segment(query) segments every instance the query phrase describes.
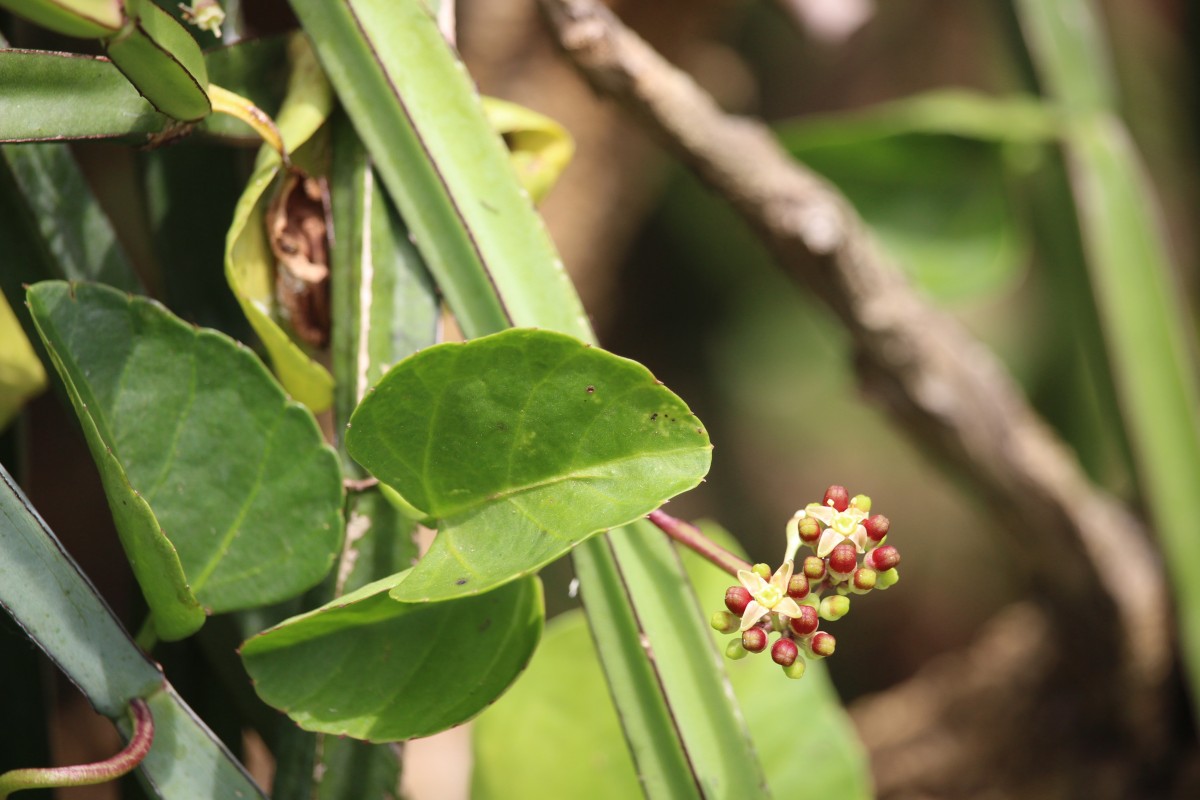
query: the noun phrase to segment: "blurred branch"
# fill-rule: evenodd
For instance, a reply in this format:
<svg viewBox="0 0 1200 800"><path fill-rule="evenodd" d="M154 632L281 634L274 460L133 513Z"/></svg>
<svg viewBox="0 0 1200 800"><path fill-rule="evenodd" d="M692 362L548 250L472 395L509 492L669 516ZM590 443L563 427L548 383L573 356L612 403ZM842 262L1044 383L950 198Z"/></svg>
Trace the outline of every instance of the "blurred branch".
<svg viewBox="0 0 1200 800"><path fill-rule="evenodd" d="M1109 700L1117 728L1141 724L1160 730L1161 688L1170 660L1168 609L1161 566L1140 521L1086 479L1070 451L1038 417L996 357L947 315L920 298L874 245L858 215L838 191L787 155L763 123L726 114L685 75L674 68L594 0L541 0L561 46L595 89L635 114L720 195L733 205L772 250L781 266L831 306L853 338L864 388L887 408L920 444L930 448L979 489L1012 536L1010 543L1032 578L1035 597L1051 615L1055 643L1066 653L1065 668L1079 670L1073 683L1081 696L1094 690Z"/></svg>

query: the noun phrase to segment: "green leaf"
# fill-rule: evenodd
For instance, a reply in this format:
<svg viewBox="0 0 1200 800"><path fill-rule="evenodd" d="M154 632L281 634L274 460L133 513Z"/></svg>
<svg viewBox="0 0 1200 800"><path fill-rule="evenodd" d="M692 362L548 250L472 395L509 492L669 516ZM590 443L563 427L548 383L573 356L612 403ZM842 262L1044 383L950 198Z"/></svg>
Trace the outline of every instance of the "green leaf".
<svg viewBox="0 0 1200 800"><path fill-rule="evenodd" d="M144 143L165 136L188 132L149 103L113 64L105 58L66 53L0 49L0 141L14 142L74 139L113 139ZM281 69L285 37L271 37L219 48L205 55L205 66L216 84L252 100L267 113L276 111L285 81ZM207 116L195 127L196 133L240 143L258 144L261 139L246 124L230 116L221 114Z"/></svg>
<svg viewBox="0 0 1200 800"><path fill-rule="evenodd" d="M43 648L101 713L114 719L123 715L130 699L152 693L162 682L162 674L136 649L129 637L2 466L0 470L0 606L18 622L30 638Z"/></svg>
<svg viewBox="0 0 1200 800"><path fill-rule="evenodd" d="M660 385L645 368L558 333L518 329L463 343L438 345L396 365L354 413L345 444L355 459L420 510L439 520L439 533L426 556L393 596L406 601L438 600L477 593L536 570L594 534L644 515L672 496L695 486L707 471L712 453L706 432L680 399Z"/></svg>
<svg viewBox="0 0 1200 800"><path fill-rule="evenodd" d="M144 140L164 130L170 121L143 98L111 62L95 57L46 52L3 50L0 54L0 141L12 142L85 138L112 138L135 137Z"/></svg>
<svg viewBox="0 0 1200 800"><path fill-rule="evenodd" d="M263 798L267 797L226 747L179 696L169 683L163 689L146 698L155 721L155 740L150 752L140 766L141 774L159 797L169 800L194 800L198 798Z"/></svg>
<svg viewBox="0 0 1200 800"><path fill-rule="evenodd" d="M1061 110L1035 96L1025 95L996 96L968 90L945 89L928 92L847 112L809 115L798 121L783 124L777 128L785 143L796 136L808 146L850 144L909 134L947 136L996 144L1039 144L1055 141L1061 135L1065 118Z"/></svg>
<svg viewBox="0 0 1200 800"><path fill-rule="evenodd" d="M867 124L851 118L839 132L828 120L809 127L794 124L780 134L789 152L834 183L849 198L890 256L909 270L910 277L929 294L945 301L990 294L1012 285L1021 276L1027 250L1026 234L1007 196L1006 167L1002 151L993 144L941 134L892 133L890 120L872 131Z"/></svg>
<svg viewBox="0 0 1200 800"><path fill-rule="evenodd" d="M114 34L125 23L122 0L0 0L0 5L41 26L68 36L98 38Z"/></svg>
<svg viewBox="0 0 1200 800"><path fill-rule="evenodd" d="M624 800L641 795L637 773L622 733L621 723L607 691L605 679L583 612L574 609L550 621L542 640L527 669L510 690L480 716L472 728L474 763L471 790L472 800L515 800L519 798L554 797L581 800ZM546 751L547 743L553 743L552 757L534 758L529 755Z"/></svg>
<svg viewBox="0 0 1200 800"><path fill-rule="evenodd" d="M288 335L278 320L275 297L275 259L266 235L265 216L282 169L281 159L274 150L265 146L260 150L255 169L236 207L226 242L225 261L226 277L248 320L263 343L280 382L293 397L315 412L323 411L332 404L333 380L329 372ZM288 151L293 152L307 142L328 118L332 105L331 91L304 39L296 36L289 47L293 63L293 75L277 124Z"/></svg>
<svg viewBox="0 0 1200 800"><path fill-rule="evenodd" d="M197 121L211 114L212 106L207 94L209 83L203 55L195 39L174 17L152 2L127 2L125 12L134 19L118 33L105 41L105 49L114 64L155 108L174 119L184 121Z"/></svg>
<svg viewBox="0 0 1200 800"><path fill-rule="evenodd" d="M488 705L525 668L540 635L543 619L541 586L536 577L511 583L485 594L440 604L406 604L393 601L387 593L405 578L402 572L337 599L319 609L290 619L246 642L240 652L260 696L306 729L380 742L430 735L468 720Z"/></svg>
<svg viewBox="0 0 1200 800"><path fill-rule="evenodd" d="M41 243L26 245L29 253L6 253L5 273L19 275L22 280L29 283L48 278L99 281L129 291L140 291L141 285L108 218L100 206L66 144L31 144L0 146L0 171L10 174L12 190L20 195L19 203L26 210L0 216L6 245L16 240L37 237ZM27 226L33 230L15 230Z"/></svg>
<svg viewBox="0 0 1200 800"><path fill-rule="evenodd" d="M37 326L74 403L102 476L125 548L164 638L179 638L200 626L204 615L190 593L211 611L223 611L280 601L314 585L328 570L341 540L341 485L335 455L323 443L314 419L306 410L288 400L251 352L221 333L189 327L151 301L129 297L103 286L46 282L30 287L29 301Z"/></svg>

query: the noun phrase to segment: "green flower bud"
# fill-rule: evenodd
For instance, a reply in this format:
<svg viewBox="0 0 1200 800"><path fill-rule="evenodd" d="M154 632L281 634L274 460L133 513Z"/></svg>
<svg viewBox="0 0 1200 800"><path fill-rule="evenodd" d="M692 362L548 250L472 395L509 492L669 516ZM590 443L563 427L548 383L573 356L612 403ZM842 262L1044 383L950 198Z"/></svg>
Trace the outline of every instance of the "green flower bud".
<svg viewBox="0 0 1200 800"><path fill-rule="evenodd" d="M883 571L877 573L875 588L882 590L889 588L897 583L899 579L899 575L898 568L893 568L889 570Z"/></svg>
<svg viewBox="0 0 1200 800"><path fill-rule="evenodd" d="M853 497L850 502L851 506L859 509L865 513L869 513L872 505L870 497L860 494Z"/></svg>
<svg viewBox="0 0 1200 800"><path fill-rule="evenodd" d="M850 598L845 596L837 595L824 598L819 607L819 616L828 621L834 621L840 619L848 613L850 606Z"/></svg>
<svg viewBox="0 0 1200 800"><path fill-rule="evenodd" d="M803 677L806 669L806 663L803 657L798 655L793 663L789 666L783 668L784 674L791 679L799 679Z"/></svg>
<svg viewBox="0 0 1200 800"><path fill-rule="evenodd" d="M718 611L713 614L710 619L710 624L712 628L723 634L727 634L732 633L737 630L740 624L740 618L736 616L728 611Z"/></svg>
<svg viewBox="0 0 1200 800"><path fill-rule="evenodd" d="M726 657L732 660L739 660L747 656L748 652L742 644L740 637L729 640L725 650Z"/></svg>
<svg viewBox="0 0 1200 800"><path fill-rule="evenodd" d="M768 582L772 576L772 571L769 565L762 563L758 563L752 566L752 571Z"/></svg>

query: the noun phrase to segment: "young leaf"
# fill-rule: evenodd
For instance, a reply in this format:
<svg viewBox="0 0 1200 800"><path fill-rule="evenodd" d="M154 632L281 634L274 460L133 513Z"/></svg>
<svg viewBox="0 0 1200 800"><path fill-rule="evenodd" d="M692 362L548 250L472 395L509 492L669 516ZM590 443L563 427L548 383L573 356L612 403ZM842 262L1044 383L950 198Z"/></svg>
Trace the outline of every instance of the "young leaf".
<svg viewBox="0 0 1200 800"><path fill-rule="evenodd" d="M427 555L392 595L406 601L439 600L482 592L540 568L592 535L643 516L669 498L696 485L708 470L712 451L707 435L687 406L640 365L554 332L515 329L468 342L440 345L421 352L393 368L353 414L346 442L350 455L421 511L437 518L439 532Z"/></svg>
<svg viewBox="0 0 1200 800"><path fill-rule="evenodd" d="M265 217L273 189L278 189L276 178L283 172L281 158L273 149L265 146L260 150L255 170L238 202L226 241L225 262L226 277L248 320L263 343L279 380L293 397L315 412L323 411L332 404L333 380L328 371L305 352L280 325L275 316L275 259L267 239ZM290 47L293 63L293 75L277 123L286 146L291 153L308 141L327 118L332 106L332 94L304 38L296 37Z"/></svg>
<svg viewBox="0 0 1200 800"><path fill-rule="evenodd" d="M324 443L312 415L286 397L252 353L217 331L191 328L151 301L131 297L98 285L45 282L29 288L29 303L35 322L72 399L101 472L124 544L164 638L184 636L203 622L198 606L187 619L165 627L164 614L188 600L188 585L205 608L218 612L279 601L312 586L327 572L341 540L341 486L336 457Z"/></svg>
<svg viewBox="0 0 1200 800"><path fill-rule="evenodd" d="M540 202L553 187L573 156L574 142L569 133L556 121L523 106L495 98L483 97L480 102L492 128L502 136L509 149L509 160L517 174L519 181L535 203Z"/></svg>
<svg viewBox="0 0 1200 800"><path fill-rule="evenodd" d="M36 395L46 386L46 375L41 362L21 327L20 323L4 296L0 293L0 340L6 343L0 350L0 430L3 430L29 399Z"/></svg>
<svg viewBox="0 0 1200 800"><path fill-rule="evenodd" d="M468 720L494 700L526 666L540 635L543 621L541 584L536 577L510 583L489 593L441 604L406 604L393 601L387 593L405 578L402 572L337 599L323 607L291 619L247 641L242 648L242 658L260 696L306 729L379 742L401 740L432 734Z"/></svg>

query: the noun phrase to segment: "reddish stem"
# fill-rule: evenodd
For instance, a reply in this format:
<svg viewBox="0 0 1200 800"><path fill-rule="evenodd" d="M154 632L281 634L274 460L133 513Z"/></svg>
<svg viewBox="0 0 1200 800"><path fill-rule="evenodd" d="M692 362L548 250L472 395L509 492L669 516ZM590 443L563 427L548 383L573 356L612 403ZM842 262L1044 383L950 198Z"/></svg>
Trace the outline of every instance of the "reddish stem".
<svg viewBox="0 0 1200 800"><path fill-rule="evenodd" d="M752 565L709 540L697 527L673 517L659 509L650 513L647 518L661 530L671 538L692 550L735 578L739 570L750 570Z"/></svg>
<svg viewBox="0 0 1200 800"><path fill-rule="evenodd" d="M0 775L0 798L6 798L10 793L24 789L89 785L101 783L123 776L138 766L150 751L154 736L154 721L148 705L141 698L135 698L130 703L133 719L133 733L126 747L110 758L99 762L63 767L18 769Z"/></svg>

